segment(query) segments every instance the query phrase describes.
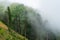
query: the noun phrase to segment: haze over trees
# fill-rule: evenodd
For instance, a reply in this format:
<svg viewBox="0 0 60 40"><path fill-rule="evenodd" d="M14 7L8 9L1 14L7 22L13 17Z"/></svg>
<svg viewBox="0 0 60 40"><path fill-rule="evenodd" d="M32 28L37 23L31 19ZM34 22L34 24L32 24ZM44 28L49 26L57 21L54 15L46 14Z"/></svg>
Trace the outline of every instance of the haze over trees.
<svg viewBox="0 0 60 40"><path fill-rule="evenodd" d="M0 19L4 24L7 25L8 29L6 32L8 31L8 34L6 33L4 34L4 36L2 37L3 40L3 37L5 38L5 40L47 40L48 39L48 40L56 40L56 36L54 35L54 33L49 30L48 32L44 27L44 26L46 26L44 23L46 23L42 21L41 15L38 12L37 13L35 9L31 8L24 5L23 4L13 3L12 4L6 7L6 9L3 9L4 7L0 7ZM1 29L2 30L2 33L4 33L5 32L4 29ZM8 35L8 36L6 36L6 38L5 38L5 34ZM3 34L1 34L2 36ZM8 35L9 33L10 35ZM21 35L23 36L21 37ZM12 39L10 37L12 37ZM17 35L19 35L17 36ZM8 37L9 36L9 38ZM13 39L13 38L15 38ZM24 38L22 39L22 38ZM59 39L58 40L59 40Z"/></svg>

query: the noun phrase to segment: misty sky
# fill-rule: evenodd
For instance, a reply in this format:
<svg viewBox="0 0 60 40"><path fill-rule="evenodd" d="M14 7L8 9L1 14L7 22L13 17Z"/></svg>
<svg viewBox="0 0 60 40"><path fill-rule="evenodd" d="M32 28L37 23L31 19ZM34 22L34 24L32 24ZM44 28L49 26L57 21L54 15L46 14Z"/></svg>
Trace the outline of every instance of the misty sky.
<svg viewBox="0 0 60 40"><path fill-rule="evenodd" d="M60 30L60 0L42 0L42 8L40 9L44 12L43 15L46 16L44 17L48 19L54 29L59 30Z"/></svg>
<svg viewBox="0 0 60 40"><path fill-rule="evenodd" d="M43 18L48 20L51 25L52 25L51 28L56 30L60 30L60 0L8 0L11 2L15 2L22 3L26 5L39 10L40 11Z"/></svg>
<svg viewBox="0 0 60 40"><path fill-rule="evenodd" d="M31 6L33 8L39 8L40 3L39 5L40 2L41 4L40 0L10 0L8 1L15 2L22 3L28 6ZM36 6L36 4L37 4L37 5Z"/></svg>

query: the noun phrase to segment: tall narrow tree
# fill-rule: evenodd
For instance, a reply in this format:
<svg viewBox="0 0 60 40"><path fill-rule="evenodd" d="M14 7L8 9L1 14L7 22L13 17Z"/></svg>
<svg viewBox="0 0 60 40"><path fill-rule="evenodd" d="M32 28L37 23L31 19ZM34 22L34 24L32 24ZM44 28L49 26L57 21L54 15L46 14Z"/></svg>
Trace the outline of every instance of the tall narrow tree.
<svg viewBox="0 0 60 40"><path fill-rule="evenodd" d="M11 22L12 24L11 19L11 14L9 6L8 9L8 15L9 25L11 28Z"/></svg>

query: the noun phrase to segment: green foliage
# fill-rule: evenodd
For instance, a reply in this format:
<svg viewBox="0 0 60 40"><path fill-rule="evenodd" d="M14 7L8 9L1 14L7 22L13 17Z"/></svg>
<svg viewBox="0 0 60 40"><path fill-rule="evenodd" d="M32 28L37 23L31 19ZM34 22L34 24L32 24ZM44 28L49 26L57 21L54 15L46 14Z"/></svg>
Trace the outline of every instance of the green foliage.
<svg viewBox="0 0 60 40"><path fill-rule="evenodd" d="M10 5L6 10L2 20L5 22L5 24L7 24L9 26L9 28L13 29L14 30L20 34L28 38L29 40L36 40L36 31L34 30L34 28L32 28L31 23L32 22L29 17L32 17L33 18L33 17L36 17L35 20L37 17L36 16L37 15L36 12L32 8L29 8L21 4L18 4L18 3L14 3ZM28 14L32 15L32 16L28 16ZM33 19L34 20L34 19ZM10 25L10 26L9 25ZM13 34L13 33L12 33ZM7 40L8 40L8 39Z"/></svg>
<svg viewBox="0 0 60 40"><path fill-rule="evenodd" d="M14 30L21 34L25 36L30 40L36 40L36 33L34 29L34 27L33 29L31 25L29 21L28 23L28 18L29 20L28 15L29 14L31 14L33 16L30 17L36 17L34 16L33 15L36 15L36 13L31 7L30 9L28 8L30 10L27 10L27 7L23 5L19 4L12 4L10 7L11 12L12 22L13 24L12 25Z"/></svg>

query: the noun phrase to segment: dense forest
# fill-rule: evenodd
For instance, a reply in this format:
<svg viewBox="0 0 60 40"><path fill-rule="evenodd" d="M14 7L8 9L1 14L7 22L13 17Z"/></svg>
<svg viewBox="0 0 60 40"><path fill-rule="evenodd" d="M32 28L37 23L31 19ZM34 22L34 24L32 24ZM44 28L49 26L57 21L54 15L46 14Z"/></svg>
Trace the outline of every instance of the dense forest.
<svg viewBox="0 0 60 40"><path fill-rule="evenodd" d="M4 6L1 5L0 8L0 40L59 40L59 37L55 35L52 31L48 30L47 31L45 27L46 25L44 24L48 22L45 21L43 22L41 15L34 9L30 7L28 7L22 4L17 3L13 3L11 4L4 9Z"/></svg>

